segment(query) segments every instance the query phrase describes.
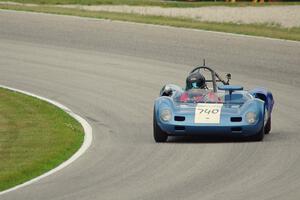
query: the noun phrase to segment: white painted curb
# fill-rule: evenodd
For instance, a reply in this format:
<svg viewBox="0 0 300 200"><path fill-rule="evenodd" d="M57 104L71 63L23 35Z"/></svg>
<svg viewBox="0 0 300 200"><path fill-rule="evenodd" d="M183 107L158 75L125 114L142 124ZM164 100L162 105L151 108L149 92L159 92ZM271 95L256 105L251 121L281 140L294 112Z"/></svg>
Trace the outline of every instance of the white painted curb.
<svg viewBox="0 0 300 200"><path fill-rule="evenodd" d="M2 195L26 186L38 181L41 179L46 177L66 167L76 160L78 158L88 149L92 142L92 128L88 122L83 118L71 111L70 109L63 105L55 101L36 95L32 93L21 90L6 86L2 85L0 85L1 88L3 88L22 93L48 102L60 108L70 115L72 117L78 121L83 127L85 135L84 136L84 140L82 145L76 153L71 157L67 160L65 161L55 168L39 176L19 185L13 187L4 191L0 192L0 195Z"/></svg>

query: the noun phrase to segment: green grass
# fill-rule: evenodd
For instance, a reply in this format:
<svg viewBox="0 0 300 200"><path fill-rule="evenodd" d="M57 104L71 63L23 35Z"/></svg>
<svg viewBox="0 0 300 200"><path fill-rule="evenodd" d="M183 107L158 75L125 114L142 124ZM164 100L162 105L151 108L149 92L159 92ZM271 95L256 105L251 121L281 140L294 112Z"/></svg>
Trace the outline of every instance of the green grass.
<svg viewBox="0 0 300 200"><path fill-rule="evenodd" d="M77 16L104 19L127 21L141 23L164 25L177 27L181 27L215 31L233 33L249 35L260 36L300 41L300 27L294 28L283 28L277 25L271 24L246 24L224 23L202 22L190 19L177 18L173 17L154 16L146 15L119 13L115 12L93 11L87 11L78 9L62 8L50 6L34 6L12 5L0 5L0 8L5 9L20 10L38 12L58 14L67 15L73 15Z"/></svg>
<svg viewBox="0 0 300 200"><path fill-rule="evenodd" d="M282 5L300 5L300 1L290 2L275 2L269 3L267 2L263 4L257 3L252 3L251 1L245 2L227 3L223 1L216 1L218 2L210 1L197 1L193 2L183 1L177 1L151 0L11 0L14 2L24 3L41 4L71 4L94 5L122 5L145 6L150 6L173 7L191 7L214 6L259 6ZM1 1L8 1L6 0L0 0Z"/></svg>
<svg viewBox="0 0 300 200"><path fill-rule="evenodd" d="M83 141L84 136L82 127L78 122L62 110L48 103L32 97L4 89L0 89L0 191L1 191L31 179L44 173L55 167L73 155L80 147Z"/></svg>

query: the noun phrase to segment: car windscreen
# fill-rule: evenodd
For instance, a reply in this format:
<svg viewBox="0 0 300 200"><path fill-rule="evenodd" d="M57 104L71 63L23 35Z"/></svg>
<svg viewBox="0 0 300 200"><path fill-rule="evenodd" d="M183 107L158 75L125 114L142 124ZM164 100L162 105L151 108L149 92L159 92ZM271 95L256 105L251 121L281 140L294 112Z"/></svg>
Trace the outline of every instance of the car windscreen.
<svg viewBox="0 0 300 200"><path fill-rule="evenodd" d="M230 95L226 92L222 91L214 92L211 90L196 89L192 89L182 92L178 92L173 95L174 102L181 103L226 103L224 102L231 104L242 104L246 101L251 98L251 95L244 91L240 91L234 92Z"/></svg>

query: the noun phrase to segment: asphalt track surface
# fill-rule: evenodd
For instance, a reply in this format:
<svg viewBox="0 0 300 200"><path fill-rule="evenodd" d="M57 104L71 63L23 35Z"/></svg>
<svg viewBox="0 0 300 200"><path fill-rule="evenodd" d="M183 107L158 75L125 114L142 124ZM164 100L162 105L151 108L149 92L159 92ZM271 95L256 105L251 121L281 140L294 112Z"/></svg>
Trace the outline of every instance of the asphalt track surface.
<svg viewBox="0 0 300 200"><path fill-rule="evenodd" d="M93 143L86 153L72 164L58 172L31 185L1 196L0 199L52 200L135 199L215 199L232 200L249 199L253 200L276 199L298 200L300 196L300 119L299 114L300 106L300 43L294 42L256 38L164 27L61 16L5 11L0 11L0 80L2 84L32 92L62 103L88 120L93 128ZM152 116L153 102L163 84L168 83L184 84L184 80L191 67L201 63L203 58L222 73L231 72L233 77L232 83L241 84L248 88L256 86L264 86L273 91L276 103L271 134L266 136L264 142L241 142L223 138L171 138L168 144L155 144L152 137Z"/></svg>

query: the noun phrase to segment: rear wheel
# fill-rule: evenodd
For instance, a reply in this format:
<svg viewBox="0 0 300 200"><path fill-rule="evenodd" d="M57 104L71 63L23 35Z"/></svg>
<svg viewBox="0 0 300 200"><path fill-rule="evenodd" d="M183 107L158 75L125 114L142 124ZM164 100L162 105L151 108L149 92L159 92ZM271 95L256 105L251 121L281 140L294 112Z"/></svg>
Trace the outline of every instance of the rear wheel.
<svg viewBox="0 0 300 200"><path fill-rule="evenodd" d="M153 132L154 140L159 143L162 142L166 142L168 137L167 133L162 130L161 129L158 125L157 122L155 112L153 112Z"/></svg>

